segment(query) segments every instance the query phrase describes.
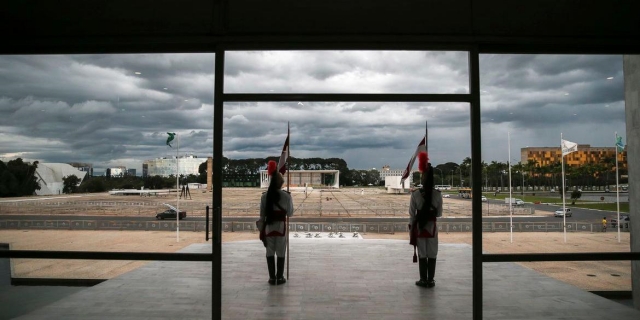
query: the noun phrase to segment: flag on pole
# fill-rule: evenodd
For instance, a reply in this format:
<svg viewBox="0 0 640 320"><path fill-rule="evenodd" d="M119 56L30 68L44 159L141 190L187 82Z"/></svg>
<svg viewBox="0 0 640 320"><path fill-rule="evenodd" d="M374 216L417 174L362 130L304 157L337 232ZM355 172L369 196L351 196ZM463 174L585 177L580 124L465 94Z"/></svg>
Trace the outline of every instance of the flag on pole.
<svg viewBox="0 0 640 320"><path fill-rule="evenodd" d="M169 135L167 139L166 144L171 147L172 147L170 143L172 141L173 141L176 134L176 133L167 132L168 136Z"/></svg>
<svg viewBox="0 0 640 320"><path fill-rule="evenodd" d="M409 176L411 172L413 165L418 154L422 151L422 152L426 152L426 137L424 137L418 145L406 168L403 172L400 183L403 184L404 182Z"/></svg>
<svg viewBox="0 0 640 320"><path fill-rule="evenodd" d="M622 137L617 135L617 132L616 135L616 144L617 150L618 152L622 152L624 149L624 145L622 141Z"/></svg>
<svg viewBox="0 0 640 320"><path fill-rule="evenodd" d="M284 175L287 170L286 162L288 158L289 144L289 132L283 146L282 152L278 163L278 167L277 167L279 172Z"/></svg>
<svg viewBox="0 0 640 320"><path fill-rule="evenodd" d="M573 152L574 152L578 151L578 147L577 149L578 144L567 140L561 140L562 156L564 156Z"/></svg>

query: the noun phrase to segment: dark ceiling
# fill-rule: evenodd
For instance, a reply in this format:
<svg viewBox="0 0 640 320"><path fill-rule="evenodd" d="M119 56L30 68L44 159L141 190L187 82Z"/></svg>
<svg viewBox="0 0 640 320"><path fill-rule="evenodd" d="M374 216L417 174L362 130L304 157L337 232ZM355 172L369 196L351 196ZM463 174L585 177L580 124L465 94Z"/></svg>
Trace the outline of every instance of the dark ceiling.
<svg viewBox="0 0 640 320"><path fill-rule="evenodd" d="M4 41L0 53L179 52L214 51L219 44L228 49L360 49L404 49L421 48L444 49L466 49L477 45L481 52L600 53L640 53L640 1L634 0L410 0L135 0L4 0L0 5L0 33Z"/></svg>

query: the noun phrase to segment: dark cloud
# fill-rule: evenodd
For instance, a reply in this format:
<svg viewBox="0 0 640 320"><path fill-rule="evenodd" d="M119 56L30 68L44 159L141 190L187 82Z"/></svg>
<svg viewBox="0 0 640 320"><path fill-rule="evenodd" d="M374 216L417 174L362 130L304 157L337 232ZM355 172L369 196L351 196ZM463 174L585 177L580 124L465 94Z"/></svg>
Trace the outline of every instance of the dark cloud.
<svg viewBox="0 0 640 320"><path fill-rule="evenodd" d="M175 155L176 149L165 145L167 131L180 133L180 154L211 155L213 148L213 108L214 54L145 54L139 55L82 55L0 56L0 156L4 161L17 157L44 162L91 162L99 173L109 166L122 165L140 170L143 160ZM278 156L286 135L288 121L291 125L291 153L297 157L343 157L352 168L404 167L424 132L425 121L429 122L429 152L433 163L459 162L470 154L470 105L461 103L299 102L226 103L224 107L224 155L233 158ZM625 132L622 60L620 56L528 55L482 55L481 60L481 88L483 161L507 161L506 135L512 136L512 158L519 160L519 148L530 146L556 146L561 132L570 140L595 146L611 146L614 131ZM467 52L278 51L274 52L228 52L226 58L225 93L469 93Z"/></svg>

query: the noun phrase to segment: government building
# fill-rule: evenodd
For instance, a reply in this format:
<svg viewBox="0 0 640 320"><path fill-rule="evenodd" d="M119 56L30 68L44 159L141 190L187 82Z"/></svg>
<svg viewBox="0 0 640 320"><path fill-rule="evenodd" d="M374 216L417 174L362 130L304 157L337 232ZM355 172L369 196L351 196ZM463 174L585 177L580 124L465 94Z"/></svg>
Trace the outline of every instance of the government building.
<svg viewBox="0 0 640 320"><path fill-rule="evenodd" d="M156 176L168 177L172 175L176 176L176 157L166 158L168 157L162 157L156 159L144 161L142 167L142 177ZM179 175L186 175L192 174L197 175L199 174L198 170L200 165L207 160L201 159L193 155L179 157Z"/></svg>
<svg viewBox="0 0 640 320"><path fill-rule="evenodd" d="M564 160L566 166L578 166L590 163L601 163L605 158L615 159L616 151L616 147L592 147L588 144L579 144L576 152L566 155ZM562 161L562 153L560 147L527 147L521 149L521 163L524 164L531 160L535 161L539 166L548 166ZM627 153L626 148L623 151L618 153L618 162L619 168L627 168Z"/></svg>

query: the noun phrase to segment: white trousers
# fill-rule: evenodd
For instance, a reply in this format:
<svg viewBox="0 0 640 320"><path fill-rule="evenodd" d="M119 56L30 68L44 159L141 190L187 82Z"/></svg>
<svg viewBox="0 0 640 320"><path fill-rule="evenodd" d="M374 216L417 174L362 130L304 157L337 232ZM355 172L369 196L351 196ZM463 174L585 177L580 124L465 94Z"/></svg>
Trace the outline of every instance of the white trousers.
<svg viewBox="0 0 640 320"><path fill-rule="evenodd" d="M270 237L266 237L267 244L266 249L266 257L272 257L276 255L281 258L285 258L286 244L286 238L283 236L272 236Z"/></svg>
<svg viewBox="0 0 640 320"><path fill-rule="evenodd" d="M437 232L435 238L417 238L417 242L418 254L419 258L437 258L438 248L438 237Z"/></svg>

